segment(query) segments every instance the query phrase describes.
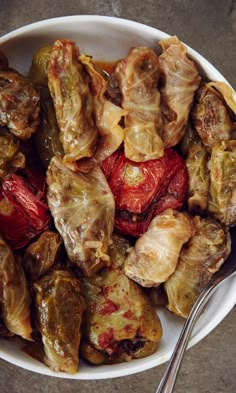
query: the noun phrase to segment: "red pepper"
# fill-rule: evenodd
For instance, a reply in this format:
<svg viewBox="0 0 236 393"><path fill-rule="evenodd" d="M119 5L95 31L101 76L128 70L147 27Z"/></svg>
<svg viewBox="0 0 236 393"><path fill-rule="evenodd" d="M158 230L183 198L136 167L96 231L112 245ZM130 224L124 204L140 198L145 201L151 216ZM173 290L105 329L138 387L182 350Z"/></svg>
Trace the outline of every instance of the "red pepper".
<svg viewBox="0 0 236 393"><path fill-rule="evenodd" d="M116 211L115 227L119 232L133 236L138 236L144 233L147 229L150 222L153 217L168 208L176 209L180 209L184 201L187 192L188 182L188 177L185 163L181 156L173 149L167 149L164 155L159 159L139 163L133 162L126 158L123 151L118 151L102 162L101 166L107 179L115 199Z"/></svg>
<svg viewBox="0 0 236 393"><path fill-rule="evenodd" d="M105 315L109 314L108 315L113 313L113 312L117 311L117 306L109 299L105 299L104 303L100 306L99 313L101 315Z"/></svg>
<svg viewBox="0 0 236 393"><path fill-rule="evenodd" d="M0 232L5 239L10 244L13 249L18 249L26 245L31 239L44 230L48 228L51 217L46 201L45 192L45 186L40 179L43 179L40 171L37 172L38 176L36 176L34 182L32 173L36 174L37 173L28 169L21 171L22 175L13 174L5 179L0 186ZM27 178L31 178L30 183L25 182Z"/></svg>
<svg viewBox="0 0 236 393"><path fill-rule="evenodd" d="M130 320L131 318L132 320L133 315L131 310L128 310L122 314L123 317Z"/></svg>
<svg viewBox="0 0 236 393"><path fill-rule="evenodd" d="M110 347L112 343L114 338L113 333L113 328L109 328L106 332L102 333L98 336L98 344L100 348L100 349L105 350L109 348L107 347Z"/></svg>

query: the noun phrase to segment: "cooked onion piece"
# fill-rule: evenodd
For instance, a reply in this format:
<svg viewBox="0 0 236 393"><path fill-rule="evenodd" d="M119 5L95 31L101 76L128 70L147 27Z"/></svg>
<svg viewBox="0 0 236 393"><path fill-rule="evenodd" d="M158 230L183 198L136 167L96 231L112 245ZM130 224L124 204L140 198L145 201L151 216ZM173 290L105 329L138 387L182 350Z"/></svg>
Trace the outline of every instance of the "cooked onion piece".
<svg viewBox="0 0 236 393"><path fill-rule="evenodd" d="M126 275L140 284L145 287L157 286L166 281L171 274L175 271L181 249L184 243L186 243L192 234L192 220L186 213L176 212L171 209L168 209L159 215L153 218L146 232L136 241L135 246L131 250L125 262L124 270Z"/></svg>

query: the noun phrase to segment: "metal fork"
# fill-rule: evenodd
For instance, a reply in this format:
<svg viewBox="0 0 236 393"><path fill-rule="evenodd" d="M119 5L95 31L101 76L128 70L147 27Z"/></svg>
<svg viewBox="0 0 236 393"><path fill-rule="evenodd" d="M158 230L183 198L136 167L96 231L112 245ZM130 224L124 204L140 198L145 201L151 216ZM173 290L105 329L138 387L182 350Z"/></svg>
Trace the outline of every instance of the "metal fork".
<svg viewBox="0 0 236 393"><path fill-rule="evenodd" d="M192 309L188 317L185 322L178 340L173 353L170 360L167 368L161 380L156 393L172 393L175 385L185 351L195 323L199 315L206 304L219 285L226 279L236 274L236 231L231 233L232 243L232 248L231 253L218 272L214 274L208 284L203 290L199 296Z"/></svg>

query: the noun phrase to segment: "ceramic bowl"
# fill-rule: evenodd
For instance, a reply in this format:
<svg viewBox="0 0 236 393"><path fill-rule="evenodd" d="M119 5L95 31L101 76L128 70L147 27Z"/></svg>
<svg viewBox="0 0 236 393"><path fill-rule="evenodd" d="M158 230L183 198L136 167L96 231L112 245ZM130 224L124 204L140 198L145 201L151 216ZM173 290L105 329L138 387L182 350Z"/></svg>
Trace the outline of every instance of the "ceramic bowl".
<svg viewBox="0 0 236 393"><path fill-rule="evenodd" d="M74 40L80 48L80 52L92 55L96 61L114 61L126 56L130 48L136 46L146 45L159 51L158 40L169 37L169 35L154 28L135 22L111 17L95 16L70 16L41 21L18 29L0 38L0 46L7 55L10 66L25 74L28 72L34 52L41 47L53 43L54 39L65 38ZM156 353L146 358L120 364L111 365L91 366L81 360L79 370L74 376L63 373L55 373L46 366L24 353L19 342L12 342L2 339L0 343L0 358L31 371L47 375L65 378L94 380L125 376L146 370L159 365L169 360L183 325L183 319L175 316L163 309L157 309L163 328L163 335L159 348ZM188 347L193 346L213 330L225 317L236 303L236 276L223 283L215 293L196 324ZM211 80L226 81L224 77L203 57L194 50L188 47L189 56L196 62L201 72Z"/></svg>

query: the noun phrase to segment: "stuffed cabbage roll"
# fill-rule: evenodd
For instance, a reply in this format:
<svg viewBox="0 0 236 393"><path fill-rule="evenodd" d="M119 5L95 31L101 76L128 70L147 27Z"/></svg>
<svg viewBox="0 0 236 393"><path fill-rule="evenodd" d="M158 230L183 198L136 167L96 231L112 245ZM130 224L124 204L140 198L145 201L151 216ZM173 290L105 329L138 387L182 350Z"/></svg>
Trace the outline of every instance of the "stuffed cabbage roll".
<svg viewBox="0 0 236 393"><path fill-rule="evenodd" d="M108 100L105 95L107 87L107 83L102 74L97 71L90 56L81 55L80 60L85 67L91 79L91 84L94 102L94 109L96 125L98 129L100 136L98 143L98 148L95 157L98 162L103 160L117 150L123 141L124 139L124 129L119 124L122 117L126 114L125 110Z"/></svg>
<svg viewBox="0 0 236 393"><path fill-rule="evenodd" d="M60 157L54 157L51 161L47 173L48 195L48 202L56 227L64 241L65 248L71 261L77 264L82 270L84 274L90 276L103 267L110 264L110 258L107 252L108 247L111 243L111 236L114 225L115 203L112 193L100 167L95 162L91 163L91 168L85 173L72 171L64 165Z"/></svg>
<svg viewBox="0 0 236 393"><path fill-rule="evenodd" d="M124 270L126 275L144 287L148 287L157 286L166 281L171 274L175 271L182 245L187 242L192 234L192 220L186 213L176 212L171 209L167 209L159 215L153 218L146 232L136 241L135 246L131 248L128 256L125 262Z"/></svg>
<svg viewBox="0 0 236 393"><path fill-rule="evenodd" d="M213 147L210 162L210 189L208 201L208 211L224 224L232 226L236 224L236 140L229 141L224 141L220 144Z"/></svg>
<svg viewBox="0 0 236 393"><path fill-rule="evenodd" d="M160 107L160 94L157 88L160 72L158 57L150 48L144 47L137 47L132 50L126 59L120 61L116 67L114 74L119 82L122 98L122 106L127 113L124 118L125 126L125 135L124 144L126 157L133 161L140 162L158 158L164 155L163 143L160 136L162 129L162 119Z"/></svg>
<svg viewBox="0 0 236 393"><path fill-rule="evenodd" d="M28 79L18 73L10 71L0 71L0 125L8 127L11 133L23 140L30 138L32 134L36 131L39 124L39 93L33 87Z"/></svg>
<svg viewBox="0 0 236 393"><path fill-rule="evenodd" d="M163 132L161 134L165 148L176 145L180 141L184 134L188 120L189 115L195 92L199 85L201 79L197 69L193 61L187 56L187 49L175 36L159 41L163 51L159 58L161 74L163 85L160 90L161 92L161 109L164 120Z"/></svg>
<svg viewBox="0 0 236 393"><path fill-rule="evenodd" d="M20 150L19 140L13 135L4 127L0 127L0 179L8 175L17 171L17 169L24 168L25 166L25 156Z"/></svg>
<svg viewBox="0 0 236 393"><path fill-rule="evenodd" d="M206 210L207 206L209 187L210 183L208 166L209 160L209 155L206 148L201 141L201 140L197 138L190 143L185 161L188 173L189 180L188 187L188 208L190 212L195 212L202 211Z"/></svg>
<svg viewBox="0 0 236 393"><path fill-rule="evenodd" d="M50 269L57 261L61 251L63 241L59 234L50 230L43 232L39 238L28 246L24 255L23 260L23 265L26 275L30 282L33 282L37 280L42 276L47 273Z"/></svg>
<svg viewBox="0 0 236 393"><path fill-rule="evenodd" d="M196 95L196 103L193 108L192 114L192 118L194 126L201 138L205 146L211 148L222 141L226 141L232 139L232 135L233 131L236 127L232 122L226 105L225 106L224 98L214 87L214 83L207 83L202 86L198 91ZM236 102L234 105L235 112L236 114ZM227 93L228 91L227 87L226 89ZM217 82L215 85L217 86Z"/></svg>
<svg viewBox="0 0 236 393"><path fill-rule="evenodd" d="M78 279L73 276L70 272L57 270L50 275L45 276L35 283L34 286L36 292L35 307L34 312L36 326L41 334L44 347L45 356L44 361L47 365L55 371L64 371L70 373L74 373L77 371L79 362L78 353L81 335L81 326L82 316L85 308L84 301L80 292L80 283Z"/></svg>
<svg viewBox="0 0 236 393"><path fill-rule="evenodd" d="M183 247L181 251L179 261L175 271L164 284L168 299L168 309L176 314L186 318L200 293L215 272L217 272L224 261L229 255L231 246L230 237L228 230L222 227L220 223L210 218L206 218L194 217L195 231L191 238Z"/></svg>
<svg viewBox="0 0 236 393"><path fill-rule="evenodd" d="M5 241L0 237L0 315L6 328L13 334L18 335L27 340L31 340L31 333L32 331L30 319L30 309L31 299L24 272L22 268L19 260L16 260L11 250Z"/></svg>
<svg viewBox="0 0 236 393"><path fill-rule="evenodd" d="M149 299L140 287L125 275L123 269L124 262L127 255L127 251L130 246L128 241L118 236L114 236L114 241L109 250L112 263L110 267L105 269L97 276L90 278L84 278L82 281L82 291L84 295L87 307L84 315L83 332L83 343L81 346L81 353L84 358L92 363L110 363L126 361L136 358L146 357L156 351L159 342L162 334L162 330L160 321Z"/></svg>
<svg viewBox="0 0 236 393"><path fill-rule="evenodd" d="M55 108L57 120L60 130L60 139L65 153L64 162L73 169L76 161L84 157L92 157L95 151L97 140L97 130L93 118L93 100L89 88L86 71L79 60L79 51L74 42L67 40L56 40L53 46L48 67L48 84Z"/></svg>

